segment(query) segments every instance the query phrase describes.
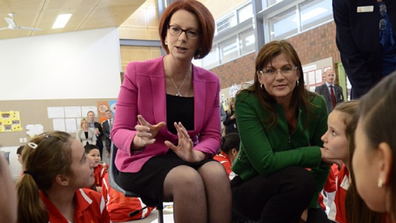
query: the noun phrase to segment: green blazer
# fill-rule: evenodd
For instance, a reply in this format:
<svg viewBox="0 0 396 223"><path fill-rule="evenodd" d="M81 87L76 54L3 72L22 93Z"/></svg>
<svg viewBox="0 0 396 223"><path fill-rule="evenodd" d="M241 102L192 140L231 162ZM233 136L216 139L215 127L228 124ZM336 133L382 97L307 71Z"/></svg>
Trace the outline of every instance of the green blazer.
<svg viewBox="0 0 396 223"><path fill-rule="evenodd" d="M260 174L266 176L273 173L290 166L300 166L306 168L310 168L317 182L317 192L311 202L311 207L318 207L317 202L318 194L322 189L329 173L329 169L325 163L321 161L321 154L320 147L324 146L321 137L327 130L327 121L328 113L326 104L323 98L315 94L307 93L311 96L310 115L301 107L298 112L298 123L295 131L290 135L282 104L275 104L278 118L277 125L271 128L267 128L266 120L270 113L262 107L255 93L244 91L237 95L235 106L235 113L241 141L240 149L238 157L233 163L232 170L244 180L248 180Z"/></svg>

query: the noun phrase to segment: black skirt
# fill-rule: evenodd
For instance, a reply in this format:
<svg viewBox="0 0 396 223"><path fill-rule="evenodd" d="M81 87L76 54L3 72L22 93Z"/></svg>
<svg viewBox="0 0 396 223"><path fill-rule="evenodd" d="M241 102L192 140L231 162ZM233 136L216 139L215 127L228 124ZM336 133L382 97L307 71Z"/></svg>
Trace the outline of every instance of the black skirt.
<svg viewBox="0 0 396 223"><path fill-rule="evenodd" d="M146 162L142 167L140 171L135 173L124 172L120 172L119 177L120 186L124 189L135 193L140 195L141 198L146 205L154 207L162 200L163 194L163 187L164 181L168 173L174 168L178 166L183 165L189 166L195 169L198 169L204 164L211 161L215 161L214 159L210 158L197 163L191 163L184 161L180 158L170 149L165 155L162 155L153 157Z"/></svg>

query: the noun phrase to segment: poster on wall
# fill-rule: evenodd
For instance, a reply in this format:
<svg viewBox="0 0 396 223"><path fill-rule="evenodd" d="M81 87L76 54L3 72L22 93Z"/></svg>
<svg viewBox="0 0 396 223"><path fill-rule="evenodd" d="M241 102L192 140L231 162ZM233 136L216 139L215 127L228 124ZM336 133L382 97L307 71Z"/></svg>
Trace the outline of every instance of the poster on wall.
<svg viewBox="0 0 396 223"><path fill-rule="evenodd" d="M112 112L114 116L116 109L116 100L110 100L109 103L109 108Z"/></svg>
<svg viewBox="0 0 396 223"><path fill-rule="evenodd" d="M105 111L108 110L109 110L109 101L98 101L97 104L99 113L98 116L99 123L101 123L107 120L107 117L105 115Z"/></svg>
<svg viewBox="0 0 396 223"><path fill-rule="evenodd" d="M21 125L20 115L19 111L0 111L0 132L9 132L22 131L23 129Z"/></svg>
<svg viewBox="0 0 396 223"><path fill-rule="evenodd" d="M48 117L48 118L52 119L50 118L64 118L65 116L65 114L64 107L47 107Z"/></svg>
<svg viewBox="0 0 396 223"><path fill-rule="evenodd" d="M34 138L33 137L40 134L44 132L44 126L41 124L29 124L27 125L26 126L26 134L30 136L30 138Z"/></svg>

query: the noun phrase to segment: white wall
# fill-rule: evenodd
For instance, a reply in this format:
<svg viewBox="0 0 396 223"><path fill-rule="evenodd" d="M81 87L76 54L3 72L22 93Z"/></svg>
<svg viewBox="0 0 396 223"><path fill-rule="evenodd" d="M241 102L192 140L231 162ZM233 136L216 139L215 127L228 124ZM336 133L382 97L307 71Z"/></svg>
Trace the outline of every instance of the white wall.
<svg viewBox="0 0 396 223"><path fill-rule="evenodd" d="M92 30L13 39L0 40L0 76L1 80L0 93L0 100L17 100L64 99L116 98L119 93L121 65L119 40L117 28L109 28Z"/></svg>
<svg viewBox="0 0 396 223"><path fill-rule="evenodd" d="M14 39L0 40L0 100L4 101L17 100L39 100L68 99L117 98L120 87L120 75L121 69L120 46L118 32L116 28L101 29L84 31ZM16 150L19 145L10 147L4 147L0 148L3 152L10 152L10 166L12 177L18 180L22 166L17 160Z"/></svg>

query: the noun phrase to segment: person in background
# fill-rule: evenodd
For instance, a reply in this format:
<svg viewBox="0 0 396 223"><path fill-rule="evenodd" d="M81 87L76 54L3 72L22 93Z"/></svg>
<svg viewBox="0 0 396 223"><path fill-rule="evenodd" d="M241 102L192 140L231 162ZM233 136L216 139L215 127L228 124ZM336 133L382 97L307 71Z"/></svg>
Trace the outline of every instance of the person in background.
<svg viewBox="0 0 396 223"><path fill-rule="evenodd" d="M93 130L95 131L95 135L97 139L96 143L95 144L98 148L100 152L101 157L102 156L103 150L103 144L102 140L103 132L102 127L100 123L95 121L95 114L93 111L89 111L87 112L88 122L88 127Z"/></svg>
<svg viewBox="0 0 396 223"><path fill-rule="evenodd" d="M143 219L150 215L154 208L155 207L150 207L143 203L140 197L127 197L123 194L113 189L110 185L109 181L108 172L107 171L104 175L102 183L102 195L105 200L107 212L108 212L110 220L113 222L122 222ZM111 159L110 158L110 148L106 148L107 154L107 158Z"/></svg>
<svg viewBox="0 0 396 223"><path fill-rule="evenodd" d="M355 1L333 0L333 14L336 27L336 42L341 58L342 64L351 83L352 87L351 98L355 99L359 98L365 94L383 78L396 69L396 1L388 0L363 0Z"/></svg>
<svg viewBox="0 0 396 223"><path fill-rule="evenodd" d="M88 127L88 123L87 119L83 118L82 118L80 122L80 128L77 130L76 135L76 139L80 141L83 145L84 146L88 144L91 144L96 145L97 138L94 130Z"/></svg>
<svg viewBox="0 0 396 223"><path fill-rule="evenodd" d="M103 133L105 138L106 148L106 149L111 147L111 135L110 137L111 132L114 122L113 118L113 114L111 110L106 110L105 113L107 120L102 123L103 127Z"/></svg>
<svg viewBox="0 0 396 223"><path fill-rule="evenodd" d="M226 113L222 104L220 104L220 108L221 122L225 121L226 117Z"/></svg>
<svg viewBox="0 0 396 223"><path fill-rule="evenodd" d="M15 187L8 164L1 151L0 152L0 187L2 191L0 195L0 223L13 223L17 222L17 193Z"/></svg>
<svg viewBox="0 0 396 223"><path fill-rule="evenodd" d="M201 59L209 53L212 46L215 25L213 17L207 8L197 0L175 0L165 9L159 22L160 39L166 55L149 61L128 63L117 102L117 111L111 136L113 142L118 148L115 163L120 172L119 177L121 187L138 194L147 205L154 206L161 201L174 201L174 222L192 222L196 223L205 222L227 223L231 222L231 192L229 181L222 165L211 158L216 154L221 142L220 115L220 86L218 77L209 71L193 65L192 58Z"/></svg>
<svg viewBox="0 0 396 223"><path fill-rule="evenodd" d="M339 85L335 84L335 74L334 70L330 69L326 70L323 76L325 77L325 83L315 88L315 92L323 96L325 99L327 107L329 113L333 110L336 105L344 101L344 97L343 94L342 89Z"/></svg>
<svg viewBox="0 0 396 223"><path fill-rule="evenodd" d="M94 162L94 176L95 180L93 185L97 192L98 191L100 193L102 189L102 184L103 178L104 176L107 171L105 165L101 160L101 156L99 150L96 145L88 144L84 146L85 152L87 157L92 159Z"/></svg>
<svg viewBox="0 0 396 223"><path fill-rule="evenodd" d="M235 113L235 99L233 96L229 101L229 105L227 110L226 113L226 118L223 123L226 129L225 130L226 135L230 133L238 133L236 118Z"/></svg>
<svg viewBox="0 0 396 223"><path fill-rule="evenodd" d="M22 153L24 146L23 144L22 146L18 147L16 152L18 160L19 163L22 164Z"/></svg>
<svg viewBox="0 0 396 223"><path fill-rule="evenodd" d="M238 154L240 142L240 139L238 133L230 133L222 137L222 141L220 154L218 154L213 158L222 164L226 171L230 180L231 180L235 177L235 173L232 171L231 166ZM233 211L232 214L232 223L254 223L243 218Z"/></svg>
<svg viewBox="0 0 396 223"><path fill-rule="evenodd" d="M16 152L18 160L18 162L22 165L23 165L22 162L22 153L24 146L23 144L22 146L18 147ZM20 175L21 177L23 173L23 169L21 169Z"/></svg>
<svg viewBox="0 0 396 223"><path fill-rule="evenodd" d="M226 171L230 180L231 180L235 177L235 173L231 171L231 166L236 157L237 157L239 149L240 139L238 133L230 133L223 137L222 136L221 153L215 156L214 155L214 159L218 161L222 164Z"/></svg>
<svg viewBox="0 0 396 223"><path fill-rule="evenodd" d="M36 136L29 141L25 147L22 155L24 168L24 174L17 182L16 186L18 194L18 222L41 223L46 222L53 223L62 222L85 223L89 222L102 223L109 223L109 219L105 207L104 201L98 192L83 187L88 187L94 183L93 165L94 161L87 157L81 143L66 132L52 131Z"/></svg>
<svg viewBox="0 0 396 223"><path fill-rule="evenodd" d="M236 96L235 111L241 143L239 154L231 169L238 175L231 181L233 196L233 208L242 217L250 220L269 223L276 222L298 222L302 220L308 222L327 222L327 216L318 204L318 194L322 189L328 175L329 169L326 163L322 162L323 152L321 137L327 130L327 119L328 113L324 99L318 95L310 92L305 89L301 62L293 46L285 40L270 42L263 46L257 55L253 85L240 91Z"/></svg>
<svg viewBox="0 0 396 223"><path fill-rule="evenodd" d="M396 222L396 156L396 132L393 130L396 125L396 117L392 111L396 111L396 72L385 78L367 94L361 98L358 109L359 113L359 119L355 135L355 142L356 146L352 161L355 182L357 191L369 208L375 211L387 214L386 221L388 223ZM369 221L366 220L361 223Z"/></svg>

